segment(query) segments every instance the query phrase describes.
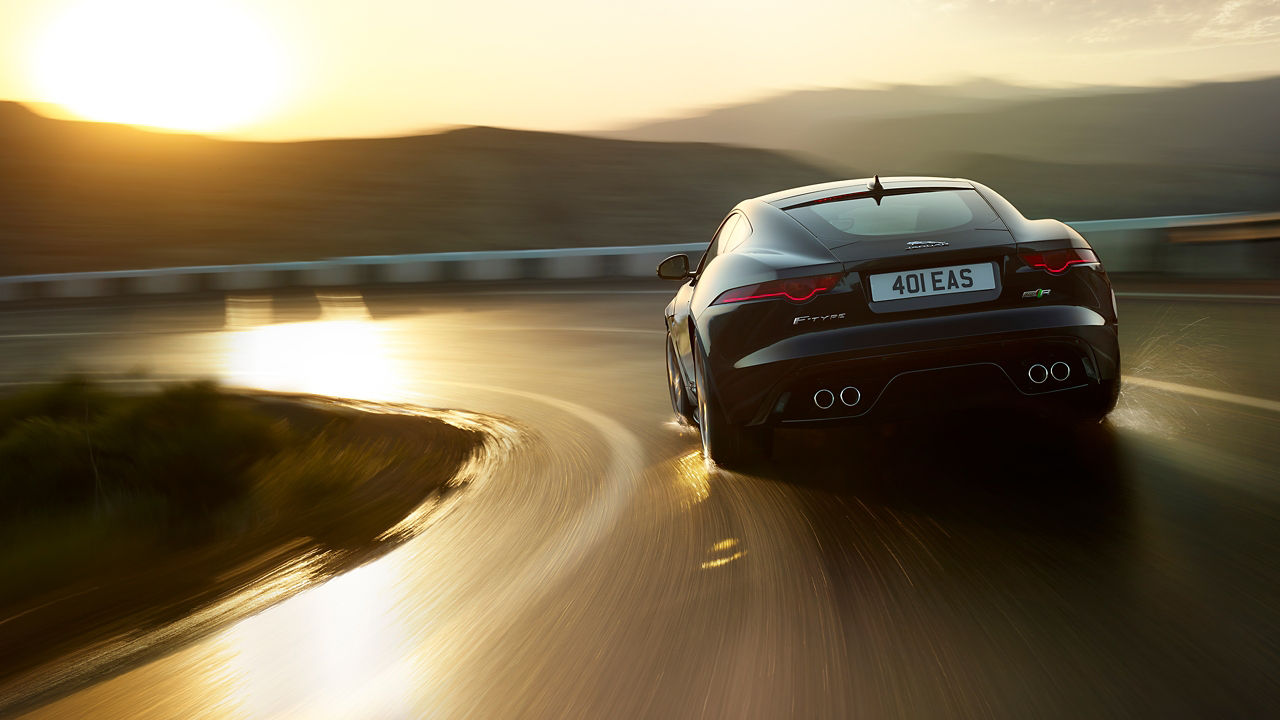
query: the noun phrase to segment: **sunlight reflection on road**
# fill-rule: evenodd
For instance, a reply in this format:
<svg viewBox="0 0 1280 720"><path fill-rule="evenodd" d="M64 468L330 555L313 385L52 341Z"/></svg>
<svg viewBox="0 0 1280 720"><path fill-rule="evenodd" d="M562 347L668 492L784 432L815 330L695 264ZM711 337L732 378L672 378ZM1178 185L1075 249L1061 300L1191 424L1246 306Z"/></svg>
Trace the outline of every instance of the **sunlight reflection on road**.
<svg viewBox="0 0 1280 720"><path fill-rule="evenodd" d="M675 473L677 484L683 491L685 505L697 504L708 498L710 494L710 474L707 464L703 461L701 449L697 449L684 454L675 460Z"/></svg>
<svg viewBox="0 0 1280 720"><path fill-rule="evenodd" d="M410 697L408 668L399 660L405 656L402 642L408 633L396 601L395 583L402 573L396 554L338 576L321 586L233 626L223 640L233 659L229 664L231 702L253 718L297 714L308 717L366 716L399 717L406 712L397 699Z"/></svg>
<svg viewBox="0 0 1280 720"><path fill-rule="evenodd" d="M403 388L403 374L389 351L387 328L373 321L360 294L317 295L321 308L321 318L315 321L268 324L270 311L252 298L228 298L226 346L223 376L229 384L271 390L374 400L398 400Z"/></svg>

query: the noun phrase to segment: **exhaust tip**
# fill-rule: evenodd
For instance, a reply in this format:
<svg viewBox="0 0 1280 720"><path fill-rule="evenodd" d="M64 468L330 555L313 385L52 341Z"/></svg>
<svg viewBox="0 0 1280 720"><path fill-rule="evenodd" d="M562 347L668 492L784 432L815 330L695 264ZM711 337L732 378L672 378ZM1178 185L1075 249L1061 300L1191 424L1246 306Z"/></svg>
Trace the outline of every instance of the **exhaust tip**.
<svg viewBox="0 0 1280 720"><path fill-rule="evenodd" d="M829 409L834 405L835 399L835 395L832 391L825 389L820 389L814 394L813 399L816 406L823 410Z"/></svg>
<svg viewBox="0 0 1280 720"><path fill-rule="evenodd" d="M1049 370L1043 364L1037 363L1029 367L1027 374L1029 379L1035 384L1042 384L1049 378L1050 374Z"/></svg>
<svg viewBox="0 0 1280 720"><path fill-rule="evenodd" d="M1071 371L1070 367L1067 363L1060 361L1051 364L1049 371L1054 380L1059 381L1065 381L1070 375Z"/></svg>
<svg viewBox="0 0 1280 720"><path fill-rule="evenodd" d="M859 389L853 386L847 386L840 391L839 396L840 401L846 406L851 407L855 406L860 402L861 396Z"/></svg>

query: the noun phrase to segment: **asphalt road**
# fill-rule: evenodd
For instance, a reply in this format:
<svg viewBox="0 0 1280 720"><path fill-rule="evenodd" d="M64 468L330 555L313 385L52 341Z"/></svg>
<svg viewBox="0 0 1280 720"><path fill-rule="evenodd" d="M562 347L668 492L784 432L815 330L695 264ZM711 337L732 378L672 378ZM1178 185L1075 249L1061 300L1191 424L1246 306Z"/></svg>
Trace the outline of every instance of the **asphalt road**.
<svg viewBox="0 0 1280 720"><path fill-rule="evenodd" d="M156 378L213 376L234 384L473 410L499 417L508 426L492 473L456 498L422 535L380 559L193 640L170 628L171 652L142 664L101 663L92 683L76 682L77 666L49 679L57 689L30 717L128 718L351 717L375 718L1258 717L1272 715L1280 700L1280 301L1187 296L1188 288L1158 287L1165 295L1121 296L1121 328L1127 380L1118 409L1104 426L1072 429L990 417L952 417L870 430L782 435L776 459L743 474L709 469L701 462L696 434L672 422L666 395L660 313L669 295L638 285L314 298L299 296L0 311L0 382L15 383L77 370L115 379L143 371Z"/></svg>

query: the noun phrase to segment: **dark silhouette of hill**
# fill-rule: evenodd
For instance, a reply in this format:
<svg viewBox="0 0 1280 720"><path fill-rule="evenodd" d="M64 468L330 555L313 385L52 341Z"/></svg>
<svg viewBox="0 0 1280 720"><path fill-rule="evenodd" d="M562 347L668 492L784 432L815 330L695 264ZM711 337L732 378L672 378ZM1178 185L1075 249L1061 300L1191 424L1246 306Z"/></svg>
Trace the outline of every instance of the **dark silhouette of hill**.
<svg viewBox="0 0 1280 720"><path fill-rule="evenodd" d="M1077 220L1203 214L1245 211L1266 211L1280 209L1280 170L1224 166L1206 168L1183 164L1084 163L1047 163L995 155L955 155L942 165L944 174L979 179L997 189L1029 217L1054 217L1067 220Z"/></svg>
<svg viewBox="0 0 1280 720"><path fill-rule="evenodd" d="M908 87L879 90L839 90L796 93L624 132L622 136L729 142L783 150L809 162L841 168L844 173L916 174L972 177L993 186L1031 214L1076 219L1278 209L1280 201L1280 78L1151 89L1087 88L1047 97L1033 97L1017 88L990 83L950 88Z"/></svg>
<svg viewBox="0 0 1280 720"><path fill-rule="evenodd" d="M1013 85L990 79L976 79L967 82L944 86L902 85L864 89L833 88L792 91L745 103L714 108L700 114L641 123L623 129L596 134L607 137L664 142L711 142L767 148L802 149L806 136L863 120L986 110L1034 99L1078 96L1119 92L1117 88L1099 86L1078 88L1034 88Z"/></svg>
<svg viewBox="0 0 1280 720"><path fill-rule="evenodd" d="M796 148L800 156L889 174L918 173L973 176L1000 189L1028 212L1079 218L1098 218L1280 208L1280 91L1280 77L1256 81L1202 84L1188 87L1031 101L989 111L871 120L831 127L807 136Z"/></svg>
<svg viewBox="0 0 1280 720"><path fill-rule="evenodd" d="M831 179L835 173L786 156L760 150L701 144L646 143L478 127L413 137L280 143L235 142L195 136L154 133L122 126L47 119L13 103L0 103L0 274L311 259L335 256L442 251L693 242L707 241L719 220L738 200L781 188Z"/></svg>
<svg viewBox="0 0 1280 720"><path fill-rule="evenodd" d="M895 169L946 162L956 157L976 153L1016 157L1039 162L1210 166L1260 169L1280 167L1280 77L1256 81L1202 84L1186 87L1031 101L991 110L876 119L832 125L788 147L819 154L835 162Z"/></svg>
<svg viewBox="0 0 1280 720"><path fill-rule="evenodd" d="M1280 199L1280 78L1139 91L1104 88L1087 95L1028 97L1026 89L982 81L951 89L904 87L878 91L812 91L714 113L703 124L688 119L650 129L676 137L784 148L786 153L705 143L645 142L477 127L412 137L255 144L150 132L122 126L50 120L13 103L0 103L0 274L310 259L345 255L705 241L724 212L741 198L812 182L871 174L956 175L985 181L1032 215L1076 219L1279 209Z"/></svg>

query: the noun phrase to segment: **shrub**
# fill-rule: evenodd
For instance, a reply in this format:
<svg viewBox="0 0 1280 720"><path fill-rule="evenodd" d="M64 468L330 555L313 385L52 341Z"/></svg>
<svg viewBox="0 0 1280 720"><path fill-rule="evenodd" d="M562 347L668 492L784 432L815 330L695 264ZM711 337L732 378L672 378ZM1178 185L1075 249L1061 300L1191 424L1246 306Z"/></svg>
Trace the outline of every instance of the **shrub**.
<svg viewBox="0 0 1280 720"><path fill-rule="evenodd" d="M28 515L63 508L99 505L104 498L125 498L138 495L160 497L183 524L205 520L222 507L245 496L250 482L248 472L255 463L283 448L290 438L287 426L257 412L241 401L221 395L212 383L193 383L173 387L151 396L135 397L106 394L81 380L72 380L9 397L0 407L0 516Z"/></svg>
<svg viewBox="0 0 1280 720"><path fill-rule="evenodd" d="M71 377L55 384L38 386L20 392L5 398L0 404L0 437L8 432L16 425L25 420L38 417L59 421L76 421L87 422L90 418L101 414L107 407L111 399L83 378Z"/></svg>
<svg viewBox="0 0 1280 720"><path fill-rule="evenodd" d="M0 438L0 515L7 516L92 504L100 487L100 476L95 470L85 422L60 421L47 417L33 417L18 421Z"/></svg>
<svg viewBox="0 0 1280 720"><path fill-rule="evenodd" d="M249 485L247 470L261 459L279 450L289 438L286 427L232 399L221 395L210 382L178 386L125 405L102 418L93 437L103 446L104 472L114 487L124 490L158 494L168 499L175 511L191 517L203 517L231 501L243 497Z"/></svg>

